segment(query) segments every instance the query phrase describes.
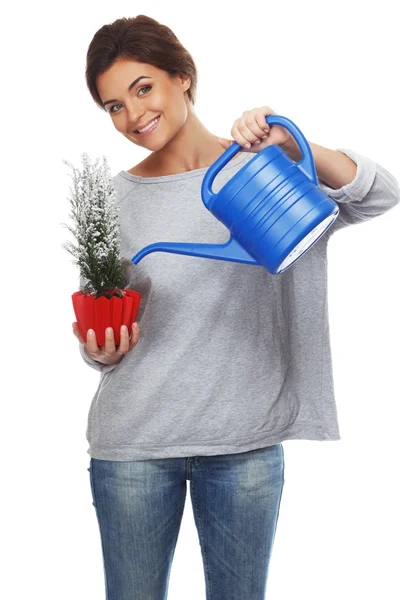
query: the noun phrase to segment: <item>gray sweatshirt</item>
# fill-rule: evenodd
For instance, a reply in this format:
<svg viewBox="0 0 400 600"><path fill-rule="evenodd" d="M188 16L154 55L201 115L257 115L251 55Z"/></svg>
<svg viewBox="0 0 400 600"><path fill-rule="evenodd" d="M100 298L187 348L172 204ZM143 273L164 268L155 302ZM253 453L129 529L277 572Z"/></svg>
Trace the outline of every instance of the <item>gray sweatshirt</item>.
<svg viewBox="0 0 400 600"><path fill-rule="evenodd" d="M81 356L87 364L101 373L99 383L90 406L86 436L89 443L88 454L97 459L122 461L246 452L290 439L340 440L333 384L327 301L327 243L336 230L380 216L399 203L399 187L395 178L380 165L352 150L339 149L357 163L356 179L336 191L319 181L321 189L339 204L340 214L329 230L291 267L279 275L272 275L263 267L212 259L158 252L151 253L134 266L130 259L143 247L159 241L225 243L230 235L228 229L205 208L201 199L201 184L207 168L166 176L144 178L122 171L113 177L120 211L121 256L129 288L144 294L137 320L140 326L140 342L115 365L105 366L91 359L80 344ZM241 151L216 176L212 189L216 193L253 154Z"/></svg>

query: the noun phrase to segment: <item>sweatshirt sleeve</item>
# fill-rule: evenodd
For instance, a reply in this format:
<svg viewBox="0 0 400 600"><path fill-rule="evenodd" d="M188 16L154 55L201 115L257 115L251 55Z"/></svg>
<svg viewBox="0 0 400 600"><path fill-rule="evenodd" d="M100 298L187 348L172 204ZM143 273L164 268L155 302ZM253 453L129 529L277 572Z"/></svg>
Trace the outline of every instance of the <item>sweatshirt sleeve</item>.
<svg viewBox="0 0 400 600"><path fill-rule="evenodd" d="M351 149L337 149L354 161L357 166L356 175L352 182L338 189L333 189L318 179L318 184L322 191L338 203L340 212L333 224L325 234L329 237L335 232L347 226L364 222L380 215L395 207L400 201L400 191L398 182L392 174L379 164Z"/></svg>

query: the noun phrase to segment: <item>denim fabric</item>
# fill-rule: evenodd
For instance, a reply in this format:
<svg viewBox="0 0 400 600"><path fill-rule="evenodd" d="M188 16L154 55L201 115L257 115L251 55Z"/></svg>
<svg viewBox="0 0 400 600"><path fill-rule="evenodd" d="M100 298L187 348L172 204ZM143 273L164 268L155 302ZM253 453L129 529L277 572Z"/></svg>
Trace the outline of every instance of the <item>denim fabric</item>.
<svg viewBox="0 0 400 600"><path fill-rule="evenodd" d="M265 600L268 570L277 524L284 481L284 456L282 443L242 453L133 461L111 461L91 458L89 468L92 497L99 526L102 548L106 594L106 600L166 600L171 567L184 509L186 494L186 480L190 481L190 489L194 518L199 538L204 570L207 600Z"/></svg>

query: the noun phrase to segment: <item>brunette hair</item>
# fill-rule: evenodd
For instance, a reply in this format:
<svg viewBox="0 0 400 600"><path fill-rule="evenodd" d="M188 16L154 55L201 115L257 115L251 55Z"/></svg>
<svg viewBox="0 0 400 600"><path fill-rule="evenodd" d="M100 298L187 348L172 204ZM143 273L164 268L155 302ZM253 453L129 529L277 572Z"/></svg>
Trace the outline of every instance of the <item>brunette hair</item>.
<svg viewBox="0 0 400 600"><path fill-rule="evenodd" d="M190 77L191 84L187 91L190 102L194 105L196 99L197 77L197 70L191 54L185 49L171 29L146 15L140 15L129 18L124 17L102 27L96 32L88 48L85 74L87 86L92 97L97 105L105 111L97 89L96 80L97 76L109 69L118 59L129 59L146 63L163 70L173 76L180 73Z"/></svg>

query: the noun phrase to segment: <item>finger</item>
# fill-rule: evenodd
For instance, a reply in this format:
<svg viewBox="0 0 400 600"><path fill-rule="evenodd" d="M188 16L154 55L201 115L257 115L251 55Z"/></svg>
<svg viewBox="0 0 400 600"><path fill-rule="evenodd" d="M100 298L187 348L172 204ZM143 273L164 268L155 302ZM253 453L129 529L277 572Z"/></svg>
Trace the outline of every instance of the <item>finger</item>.
<svg viewBox="0 0 400 600"><path fill-rule="evenodd" d="M138 325L137 326L135 329L134 325L133 323L132 328L132 332L130 342L130 349L132 349L138 343L140 334L140 329Z"/></svg>
<svg viewBox="0 0 400 600"><path fill-rule="evenodd" d="M261 109L255 109L247 113L243 117L243 119L245 124L257 138L261 138L265 136L266 132L269 130L269 126L265 119L264 113L266 112Z"/></svg>
<svg viewBox="0 0 400 600"><path fill-rule="evenodd" d="M96 335L95 331L91 329L90 328L87 332L87 339L86 346L87 352L95 358L95 357L99 355L100 351L100 350L97 344Z"/></svg>
<svg viewBox="0 0 400 600"><path fill-rule="evenodd" d="M234 125L231 132L234 137L238 136L243 141L237 142L246 147L251 147L247 144L253 144L259 141L265 135L265 131L260 128L255 118L254 114L250 114L247 110L241 119L237 120Z"/></svg>
<svg viewBox="0 0 400 600"><path fill-rule="evenodd" d="M237 125L232 126L231 134L232 136L238 144L244 147L248 147L258 138L252 135L248 129L241 126L241 130Z"/></svg>
<svg viewBox="0 0 400 600"><path fill-rule="evenodd" d="M111 327L107 327L105 331L105 340L104 351L106 355L111 355L115 354L116 348L115 349L115 344L113 328Z"/></svg>
<svg viewBox="0 0 400 600"><path fill-rule="evenodd" d="M234 140L230 140L223 138L217 138L218 141L223 148L227 149L233 142L234 144Z"/></svg>
<svg viewBox="0 0 400 600"><path fill-rule="evenodd" d="M267 106L263 106L261 107L253 110L256 118L256 120L261 129L268 133L270 129L270 125L267 123L266 119L267 117L272 115L276 115L276 113L271 107Z"/></svg>
<svg viewBox="0 0 400 600"><path fill-rule="evenodd" d="M258 126L260 133L262 130L262 137L267 137L267 133L269 132L270 128L269 124L266 122L265 117L263 113L257 112L255 115L255 120Z"/></svg>
<svg viewBox="0 0 400 600"><path fill-rule="evenodd" d="M263 138L260 140L258 136L255 136L249 133L244 133L246 134L241 133L238 129L234 127L231 132L233 136L239 145L243 146L244 150L251 151L252 146L257 147L264 141L265 141L264 137L264 133L259 136Z"/></svg>
<svg viewBox="0 0 400 600"><path fill-rule="evenodd" d="M128 329L125 324L121 326L120 335L120 345L119 345L117 350L115 350L119 353L124 354L129 351L130 347L130 340L129 336Z"/></svg>

